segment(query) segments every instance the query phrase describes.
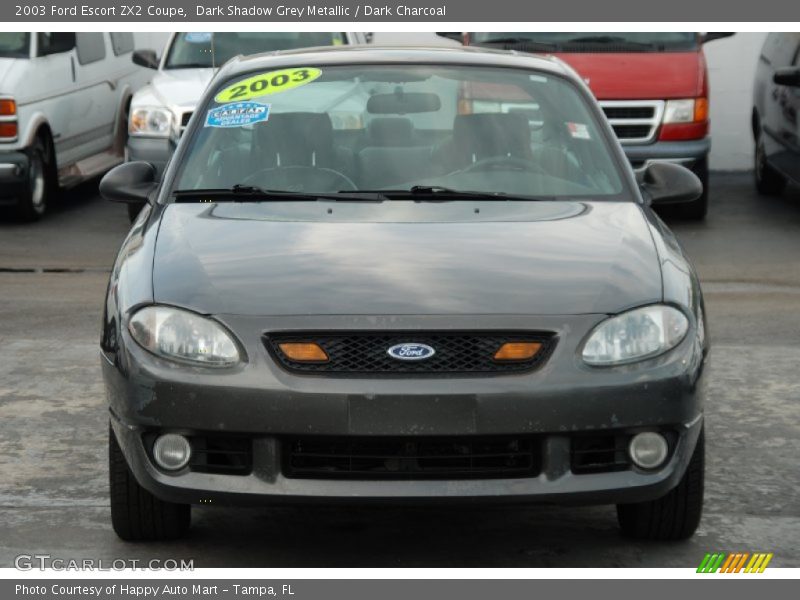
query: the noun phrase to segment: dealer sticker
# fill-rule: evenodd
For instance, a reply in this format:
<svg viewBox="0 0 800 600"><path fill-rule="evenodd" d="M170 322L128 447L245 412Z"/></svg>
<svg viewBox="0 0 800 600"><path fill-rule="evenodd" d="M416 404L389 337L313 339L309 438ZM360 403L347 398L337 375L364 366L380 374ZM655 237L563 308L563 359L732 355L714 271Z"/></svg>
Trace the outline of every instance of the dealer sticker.
<svg viewBox="0 0 800 600"><path fill-rule="evenodd" d="M209 110L207 114L205 126L226 128L231 127L240 127L259 122L267 121L269 116L270 105L251 101L231 103Z"/></svg>
<svg viewBox="0 0 800 600"><path fill-rule="evenodd" d="M580 123L566 122L567 128L571 136L576 139L583 139L587 140L592 139L586 124Z"/></svg>
<svg viewBox="0 0 800 600"><path fill-rule="evenodd" d="M277 70L264 73L242 80L220 91L215 97L216 102L222 103L248 100L270 94L287 91L309 83L320 77L322 73L321 69L308 67Z"/></svg>

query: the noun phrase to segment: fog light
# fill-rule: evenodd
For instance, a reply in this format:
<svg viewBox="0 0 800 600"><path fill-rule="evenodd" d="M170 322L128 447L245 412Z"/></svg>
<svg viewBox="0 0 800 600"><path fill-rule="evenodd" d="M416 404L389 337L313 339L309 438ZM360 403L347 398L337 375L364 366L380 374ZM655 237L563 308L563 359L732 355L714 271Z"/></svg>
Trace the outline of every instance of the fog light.
<svg viewBox="0 0 800 600"><path fill-rule="evenodd" d="M659 467L666 460L668 453L668 445L666 440L663 435L653 432L646 432L635 435L631 440L629 446L629 454L633 462L642 469L653 469Z"/></svg>
<svg viewBox="0 0 800 600"><path fill-rule="evenodd" d="M191 447L188 440L184 436L176 434L164 434L156 439L153 449L153 453L154 459L158 466L166 470L177 470L186 466L191 458Z"/></svg>

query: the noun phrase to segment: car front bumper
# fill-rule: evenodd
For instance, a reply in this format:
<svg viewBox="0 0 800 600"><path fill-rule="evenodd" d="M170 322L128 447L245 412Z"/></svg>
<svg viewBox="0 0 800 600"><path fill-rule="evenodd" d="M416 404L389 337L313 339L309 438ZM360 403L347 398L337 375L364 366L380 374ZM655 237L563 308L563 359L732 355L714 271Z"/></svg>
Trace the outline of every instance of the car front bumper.
<svg viewBox="0 0 800 600"><path fill-rule="evenodd" d="M252 316L221 318L233 331L257 332L240 339L248 355L248 363L223 374L179 367L151 356L133 343L123 329L122 351L102 358L114 432L138 482L161 499L182 503L249 504L314 501L335 502L438 502L475 501L597 504L635 502L661 497L677 484L686 469L702 426L704 352L692 334L673 351L639 365L599 370L583 366L574 354L583 334L603 318L599 315L540 318L536 328L559 331L559 342L545 364L531 373L485 377L387 378L324 377L289 374L271 360L257 331L281 329ZM348 439L357 437L417 439L435 436L531 436L541 456L541 469L535 476L510 478L378 480L292 477L285 468L287 441L302 436ZM186 469L172 473L159 469L151 459L145 436L165 432L244 436L252 441L252 471L241 476ZM604 472L574 472L571 448L577 436L589 434L627 435L650 430L669 431L674 438L669 460L657 470L645 471L632 467ZM441 325L458 326L451 318L394 317L389 321L398 329L423 319ZM492 325L498 329L517 329L526 319L502 316ZM342 317L341 326L363 325L356 317Z"/></svg>
<svg viewBox="0 0 800 600"><path fill-rule="evenodd" d="M650 144L636 145L632 144L623 146L624 151L635 170L639 170L654 162L673 162L691 168L706 158L711 149L711 138L707 137L699 140L675 141L660 141Z"/></svg>
<svg viewBox="0 0 800 600"><path fill-rule="evenodd" d="M19 196L26 192L28 184L28 172L30 161L28 155L20 151L5 152L0 152L0 206L7 205L13 205L17 203Z"/></svg>

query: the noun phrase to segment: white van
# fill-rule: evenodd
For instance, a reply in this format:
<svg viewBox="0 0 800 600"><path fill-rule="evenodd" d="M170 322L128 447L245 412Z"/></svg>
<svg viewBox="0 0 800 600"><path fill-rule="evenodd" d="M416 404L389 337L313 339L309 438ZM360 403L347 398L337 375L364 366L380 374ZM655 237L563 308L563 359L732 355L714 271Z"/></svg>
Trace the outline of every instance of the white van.
<svg viewBox="0 0 800 600"><path fill-rule="evenodd" d="M234 56L318 46L329 46L365 44L370 42L371 34L363 32L253 32L181 32L171 34L160 57L154 50L137 50L132 57L136 64L157 70L151 82L134 95L131 105L127 151L127 159L133 161L147 161L154 165L160 176L199 99L218 67ZM129 203L128 210L132 221L142 206Z"/></svg>
<svg viewBox="0 0 800 600"><path fill-rule="evenodd" d="M134 49L134 35L129 32L28 33L24 32L0 32L0 207L11 206L22 219L35 220L42 216L59 186L71 186L105 171L122 161L126 142L128 108L132 94L149 80L150 73L132 63L131 56Z"/></svg>

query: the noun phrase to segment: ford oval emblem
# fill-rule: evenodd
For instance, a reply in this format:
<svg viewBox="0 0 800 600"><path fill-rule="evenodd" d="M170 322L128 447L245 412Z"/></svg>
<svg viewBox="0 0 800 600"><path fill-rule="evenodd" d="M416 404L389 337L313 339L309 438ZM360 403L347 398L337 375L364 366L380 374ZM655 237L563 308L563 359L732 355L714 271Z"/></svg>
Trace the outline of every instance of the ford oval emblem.
<svg viewBox="0 0 800 600"><path fill-rule="evenodd" d="M389 348L386 352L393 358L405 361L416 361L430 359L435 353L435 349L429 345L418 343L404 343L395 345Z"/></svg>

